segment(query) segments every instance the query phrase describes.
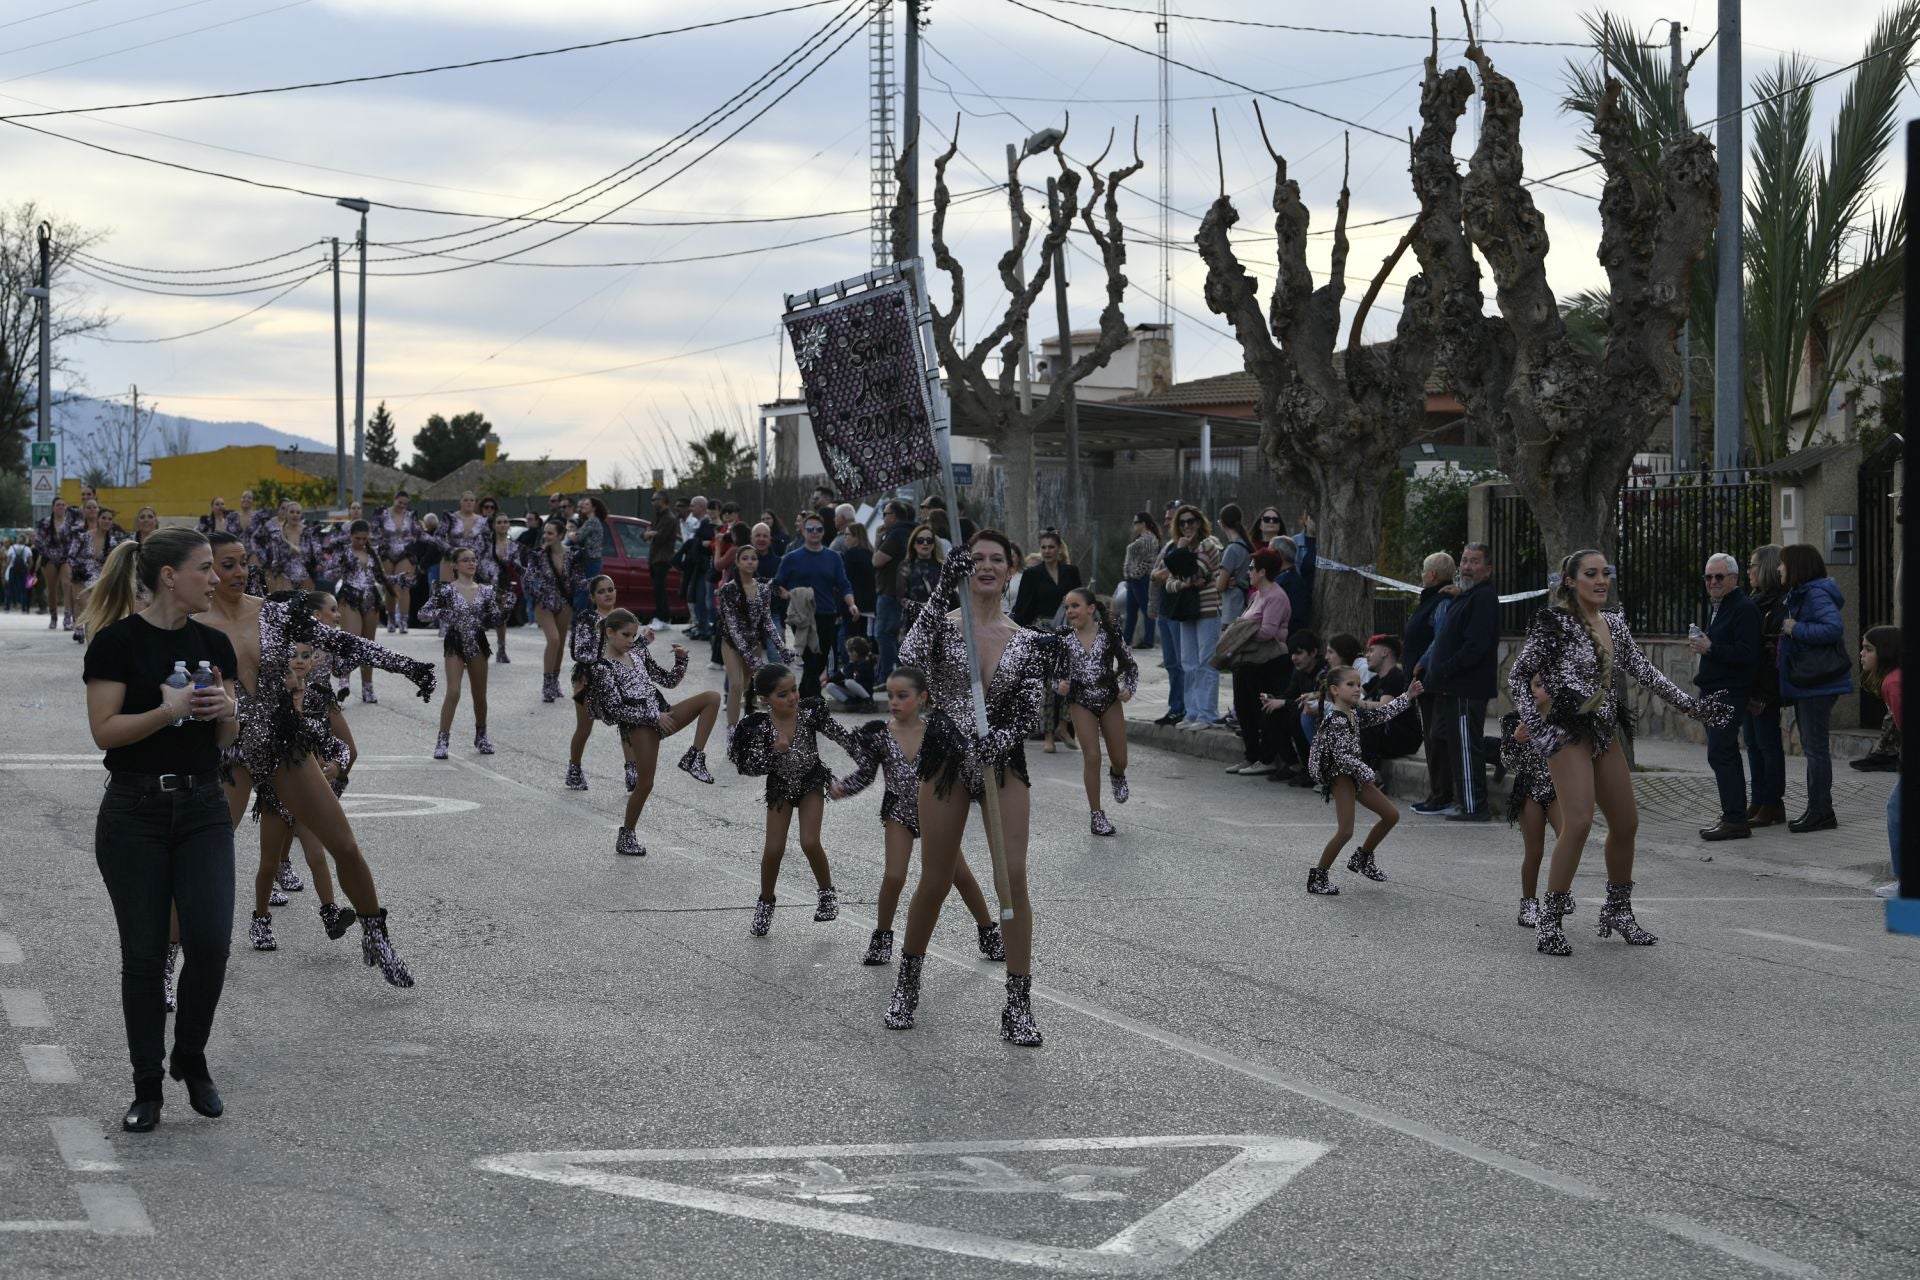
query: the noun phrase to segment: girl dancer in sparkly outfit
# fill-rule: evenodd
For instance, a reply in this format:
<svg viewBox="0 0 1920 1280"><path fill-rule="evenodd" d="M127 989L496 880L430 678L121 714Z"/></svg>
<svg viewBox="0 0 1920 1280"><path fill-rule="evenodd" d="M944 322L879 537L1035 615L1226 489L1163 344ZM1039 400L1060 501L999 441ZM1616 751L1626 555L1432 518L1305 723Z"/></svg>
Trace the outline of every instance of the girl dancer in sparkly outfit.
<svg viewBox="0 0 1920 1280"><path fill-rule="evenodd" d="M784 642L779 624L772 613L773 584L756 580L760 554L751 544L737 548L727 580L715 591L714 606L727 676L727 718L730 729L737 725L749 680L767 660L768 650L779 655L779 662L792 668L799 661Z"/></svg>
<svg viewBox="0 0 1920 1280"><path fill-rule="evenodd" d="M67 549L67 570L68 592L76 610L84 612L93 583L112 548L131 539L131 535L114 525L111 511L104 511L94 499L88 498L83 505L80 524L73 526ZM72 638L83 643L86 632L84 625L77 625Z"/></svg>
<svg viewBox="0 0 1920 1280"><path fill-rule="evenodd" d="M761 864L761 890L751 919L750 935L761 938L769 932L775 905L775 888L793 815L800 815L800 846L817 882L818 900L814 920L824 922L838 918L838 899L821 839L825 797L834 779L819 754L817 735L826 735L857 759L861 757L853 735L837 723L820 699L800 700L795 673L785 665L769 662L754 674L747 701L748 713L736 728L729 746L729 757L743 776L764 776L767 817ZM754 711L755 700L766 701L767 710Z"/></svg>
<svg viewBox="0 0 1920 1280"><path fill-rule="evenodd" d="M573 593L582 562L580 554L565 543L565 521L550 518L543 527L539 547L521 546L520 559L524 591L546 641L543 662L542 700L549 703L561 699L559 672L563 643L571 623Z"/></svg>
<svg viewBox="0 0 1920 1280"><path fill-rule="evenodd" d="M1126 776L1128 755L1123 704L1131 700L1137 688L1138 669L1121 630L1110 611L1087 588L1075 588L1066 594L1063 605L1066 620L1065 673L1055 686L1056 693L1069 706L1075 739L1083 754L1083 778L1091 814L1091 832L1096 836L1113 836L1117 831L1100 806L1102 740L1112 760L1111 785L1115 804L1125 804L1130 794Z"/></svg>
<svg viewBox="0 0 1920 1280"><path fill-rule="evenodd" d="M381 568L392 594L387 629L389 633L406 633L410 614L412 581L415 569L411 547L424 536L421 524L411 511L409 494L402 490L395 495L390 507L376 515L373 530L381 561Z"/></svg>
<svg viewBox="0 0 1920 1280"><path fill-rule="evenodd" d="M630 748L637 767L637 779L628 796L622 825L616 836L615 853L644 857L645 849L636 838L637 822L654 785L660 742L688 724L697 722L694 743L678 762L678 767L700 782L713 783L703 752L719 710L719 694L709 690L667 706L657 688L677 686L687 669L688 653L680 644L672 645L676 665L670 673L659 666L640 642L641 628L635 615L621 608L601 620L601 655L589 668L588 705L596 718L619 727L623 743Z"/></svg>
<svg viewBox="0 0 1920 1280"><path fill-rule="evenodd" d="M343 537L335 537L328 560L328 576L335 581L335 592L342 614L344 631L371 642L378 626L380 602L380 567L372 545L371 528L365 520L354 520ZM362 703L377 703L373 687L371 666L360 667ZM333 663L334 673L342 682L337 697L343 702L350 691L345 682L352 668L350 664L342 667L337 660Z"/></svg>
<svg viewBox="0 0 1920 1280"><path fill-rule="evenodd" d="M71 534L70 508L64 499L55 498L48 516L35 522L33 534L33 548L40 562L39 574L46 587L49 619L48 629L72 629L74 611L67 567Z"/></svg>
<svg viewBox="0 0 1920 1280"><path fill-rule="evenodd" d="M312 567L322 558L318 531L305 525L303 508L297 503L286 499L280 504L277 517L265 524L256 554L265 571L270 589L274 591L307 590L312 584Z"/></svg>
<svg viewBox="0 0 1920 1280"><path fill-rule="evenodd" d="M1503 716L1500 761L1513 778L1509 804L1509 821L1518 823L1523 837L1523 859L1521 869L1522 898L1517 922L1520 927L1537 928L1539 916L1537 878L1545 847L1545 832L1550 821L1558 831L1557 799L1546 757L1539 752L1517 709ZM1551 709L1546 689L1538 674L1533 675L1529 684L1536 710L1544 717Z"/></svg>
<svg viewBox="0 0 1920 1280"><path fill-rule="evenodd" d="M212 535L216 571L222 575L207 620L230 638L238 656L237 684L241 692L240 729L235 741L222 757L232 825L237 827L245 811L247 795L264 782L300 828L316 836L335 860L341 887L353 905L363 929L362 958L396 986L412 986L412 975L394 952L370 868L313 748L313 736L304 728L286 679L293 644L304 641L323 651L405 675L429 701L436 681L433 667L318 623L304 594L291 601L264 601L241 594L239 577L245 553L231 535Z"/></svg>
<svg viewBox="0 0 1920 1280"><path fill-rule="evenodd" d="M1561 924L1571 905L1571 885L1598 806L1609 823L1604 847L1608 880L1606 902L1599 913L1598 932L1603 939L1617 929L1629 945L1650 945L1658 939L1638 924L1630 902L1638 817L1627 762L1615 739L1623 717L1614 670L1621 668L1682 713L1717 728L1730 720L1733 709L1714 697L1694 698L1676 687L1638 648L1622 614L1604 611L1615 573L1600 550L1582 550L1563 561L1554 606L1537 612L1522 648L1509 667L1508 689L1532 740L1545 756L1561 807L1561 821L1536 928L1536 950L1561 957L1572 953ZM1543 715L1528 691L1536 674L1545 686L1550 710Z"/></svg>
<svg viewBox="0 0 1920 1280"><path fill-rule="evenodd" d="M496 595L495 588L475 581L479 558L472 546L459 546L452 555L453 580L442 582L419 612L422 621L437 621L443 638L448 685L445 691L433 759L446 760L451 726L459 701L462 675L466 677L471 688L476 726L475 747L480 754L491 755L495 752L487 732L487 681L491 647L487 633L514 604L510 593L504 600Z"/></svg>
<svg viewBox="0 0 1920 1280"><path fill-rule="evenodd" d="M880 813L884 832L884 870L876 908L876 926L862 964L883 965L892 961L894 937L892 924L907 875L914 844L920 834L918 803L920 788L917 764L925 733L924 715L929 705L925 673L915 666L896 666L886 684L890 721L872 721L855 733L857 771L829 788L832 799L844 799L863 791L879 773L885 781ZM981 954L989 960L1005 960L1004 941L979 886L962 856L955 861L954 886L977 922Z"/></svg>
<svg viewBox="0 0 1920 1280"><path fill-rule="evenodd" d="M576 728L570 744L569 763L563 785L569 790L584 791L590 789L581 764L585 747L595 721L586 703L592 665L601 655L601 622L617 609L617 588L611 576L599 575L588 581L588 596L593 608L575 618L570 635L570 648L574 663L571 680L576 711ZM622 737L622 748L625 755L625 785L628 792L634 790L638 775L630 744ZM644 646L651 643L653 634L643 627L640 643Z"/></svg>
<svg viewBox="0 0 1920 1280"><path fill-rule="evenodd" d="M1356 799L1378 817L1364 842L1348 858L1347 869L1375 881L1387 880L1386 873L1375 864L1375 852L1400 819L1398 809L1379 789L1374 771L1363 761L1361 730L1385 723L1409 710L1424 688L1415 680L1406 692L1374 709L1359 706L1365 692L1359 674L1350 666L1332 667L1320 681L1317 726L1308 759L1308 776L1335 805L1337 829L1324 848L1318 865L1308 872L1307 893L1337 896L1339 888L1329 885L1327 871L1353 834Z"/></svg>
<svg viewBox="0 0 1920 1280"><path fill-rule="evenodd" d="M497 512L488 516L488 530L482 564L483 570L493 576L480 579L493 582L497 587L512 591L519 598L526 598L521 586L521 571L518 553L519 543L515 538L512 518ZM507 647L507 621L504 617L496 630L497 651L496 660L504 665L510 662ZM483 500L482 509L484 515L493 499Z"/></svg>
<svg viewBox="0 0 1920 1280"><path fill-rule="evenodd" d="M921 874L910 903L896 986L885 1020L889 1029L911 1028L918 1005L926 948L955 875L969 810L988 784L998 788L1013 917L1005 927L1007 1001L1001 1016L1001 1037L1020 1046L1040 1046L1042 1039L1031 1010L1033 916L1026 876L1030 797L1023 742L1038 723L1043 686L1064 671L1066 637L1022 630L1003 614L1002 599L1016 563L1010 541L998 530L982 530L946 560L936 594L903 639L899 661L926 670L933 681L933 707L919 757L922 839ZM970 587L963 607L971 609L987 708L987 725L975 724L964 637L958 615L947 612L962 581Z"/></svg>

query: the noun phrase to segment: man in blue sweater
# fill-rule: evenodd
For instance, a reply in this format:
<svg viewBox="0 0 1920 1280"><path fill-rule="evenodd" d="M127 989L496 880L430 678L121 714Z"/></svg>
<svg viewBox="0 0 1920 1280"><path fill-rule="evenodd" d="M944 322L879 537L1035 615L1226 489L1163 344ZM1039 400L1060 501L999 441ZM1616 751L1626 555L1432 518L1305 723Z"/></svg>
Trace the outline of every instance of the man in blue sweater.
<svg viewBox="0 0 1920 1280"><path fill-rule="evenodd" d="M1458 567L1458 592L1448 609L1430 650L1423 662L1425 686L1436 694L1437 719L1444 733L1455 792L1455 812L1447 814L1448 820L1481 822L1491 819L1483 730L1487 705L1495 695L1498 662L1499 602L1493 583L1489 548L1483 543L1469 543L1464 549Z"/></svg>
<svg viewBox="0 0 1920 1280"><path fill-rule="evenodd" d="M773 580L777 594L784 600L795 587L811 588L813 595L818 648L810 647L804 653L798 692L803 699L821 696L820 680L829 654L834 652L838 618L842 605L851 619L858 620L860 615L841 556L822 545L826 524L818 514L808 515L802 525L804 544L786 553Z"/></svg>

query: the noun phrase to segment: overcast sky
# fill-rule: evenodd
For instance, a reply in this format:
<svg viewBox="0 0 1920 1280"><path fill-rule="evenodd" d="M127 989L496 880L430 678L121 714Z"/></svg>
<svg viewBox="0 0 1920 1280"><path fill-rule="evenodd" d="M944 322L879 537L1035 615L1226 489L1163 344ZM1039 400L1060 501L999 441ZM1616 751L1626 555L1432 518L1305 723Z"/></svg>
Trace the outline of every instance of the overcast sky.
<svg viewBox="0 0 1920 1280"><path fill-rule="evenodd" d="M749 427L753 405L777 394L781 294L855 274L869 266L869 42L850 26L825 39L841 51L772 110L683 174L649 190L767 103L772 92L674 157L560 217L641 221L812 218L721 226L590 226L538 248L568 226L495 227L482 220L374 208L369 293L367 405L386 400L408 438L429 413L486 412L512 455L589 458L595 480L638 480L693 428L691 404ZM379 83L29 122L123 151L320 193L494 217L564 209L551 203L628 166L726 102L833 21L838 4L584 52ZM99 105L396 71L630 35L784 7L792 0L7 0L0 4L0 113ZM1004 145L1073 112L1068 152L1084 162L1138 113L1147 167L1132 181L1129 322L1158 320L1156 59L1001 0L939 0L931 6L922 105L931 155L962 115L953 189L970 192L1004 171ZM108 234L93 255L153 275L217 268L299 250L259 266L208 276L239 290L298 279L236 280L324 260L323 237L353 238L355 216L323 199L181 172L10 128L0 129L0 191ZM75 344L86 391L111 396L135 383L166 411L211 419L249 419L330 442L334 433L331 294L324 274L258 313L196 338L142 345ZM1176 0L1171 57L1399 138L1417 121L1420 41L1198 23L1202 15L1424 33L1428 8L1400 0L1348 5ZM1171 67L1171 239L1186 247L1218 184L1209 108L1219 108L1227 183L1240 205L1243 257L1271 262L1268 164L1246 95L1195 70ZM1351 133L1354 224L1412 210L1403 143L1268 100L1262 109L1321 230L1331 226L1343 132ZM1746 0L1743 56L1747 82L1789 48L1828 70L1858 57L1881 7L1866 0ZM1491 52L1527 98L1527 171L1538 176L1579 163L1580 124L1557 109L1569 49L1497 44ZM109 337L157 339L228 321L274 295L173 298L70 275L117 318ZM1184 379L1238 369L1239 355L1203 302L1198 257L1176 249L1172 259L1178 376ZM994 261L1007 244L1005 201L988 198L954 206L950 238L971 272L970 333L992 323ZM1553 239L1552 282L1561 295L1599 283L1593 200L1536 188ZM1578 7L1483 2L1488 38L1578 41ZM1684 21L1689 54L1714 34L1714 0L1632 0L1614 7L1659 41L1670 16ZM1153 16L1034 0L1033 8L1151 50ZM1355 230L1348 308L1405 226ZM1092 324L1102 297L1092 261L1070 258L1075 325ZM1695 119L1713 116L1716 53L1701 59L1689 99ZM1845 76L1820 87L1816 133L1844 94ZM561 267L726 254L739 256L675 265ZM345 273L350 402L354 278ZM1387 337L1394 318L1376 309L1368 332ZM1597 194L1597 169L1565 183ZM507 264L462 263L517 251Z"/></svg>

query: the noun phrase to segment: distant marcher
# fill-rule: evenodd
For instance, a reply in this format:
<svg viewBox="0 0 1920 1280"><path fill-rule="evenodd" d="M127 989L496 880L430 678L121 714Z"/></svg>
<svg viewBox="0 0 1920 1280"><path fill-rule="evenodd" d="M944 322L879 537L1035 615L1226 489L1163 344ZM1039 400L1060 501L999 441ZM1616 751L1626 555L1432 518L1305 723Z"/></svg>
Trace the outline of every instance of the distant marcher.
<svg viewBox="0 0 1920 1280"><path fill-rule="evenodd" d="M1807 809L1787 826L1795 834L1834 829L1838 822L1832 801L1832 771L1829 736L1832 711L1839 697L1852 691L1851 662L1844 643L1844 598L1836 582L1828 575L1821 553L1810 544L1790 544L1782 550L1781 577L1787 592L1777 668L1782 699L1794 702L1802 752L1806 759Z"/></svg>
<svg viewBox="0 0 1920 1280"><path fill-rule="evenodd" d="M1761 618L1759 610L1739 585L1739 564L1731 554L1717 553L1707 559L1703 580L1712 603L1706 631L1693 627L1688 647L1699 657L1699 667L1693 682L1702 694L1722 692L1733 713L1726 726L1707 726L1707 757L1716 779L1720 809L1719 821L1700 833L1708 841L1748 838L1747 789L1740 756L1741 736L1761 652Z"/></svg>

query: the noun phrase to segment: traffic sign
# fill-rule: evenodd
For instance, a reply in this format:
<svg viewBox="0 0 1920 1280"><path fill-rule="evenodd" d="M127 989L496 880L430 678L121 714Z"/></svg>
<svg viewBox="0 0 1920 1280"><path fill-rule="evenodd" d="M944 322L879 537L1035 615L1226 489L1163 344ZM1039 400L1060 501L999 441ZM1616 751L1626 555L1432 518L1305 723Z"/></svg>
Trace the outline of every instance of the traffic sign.
<svg viewBox="0 0 1920 1280"><path fill-rule="evenodd" d="M36 506L50 506L58 495L59 485L56 470L49 468L36 466L32 469L30 481L32 504Z"/></svg>
<svg viewBox="0 0 1920 1280"><path fill-rule="evenodd" d="M58 442L53 440L35 441L29 443L29 466L36 470L44 469L57 472L59 468Z"/></svg>

